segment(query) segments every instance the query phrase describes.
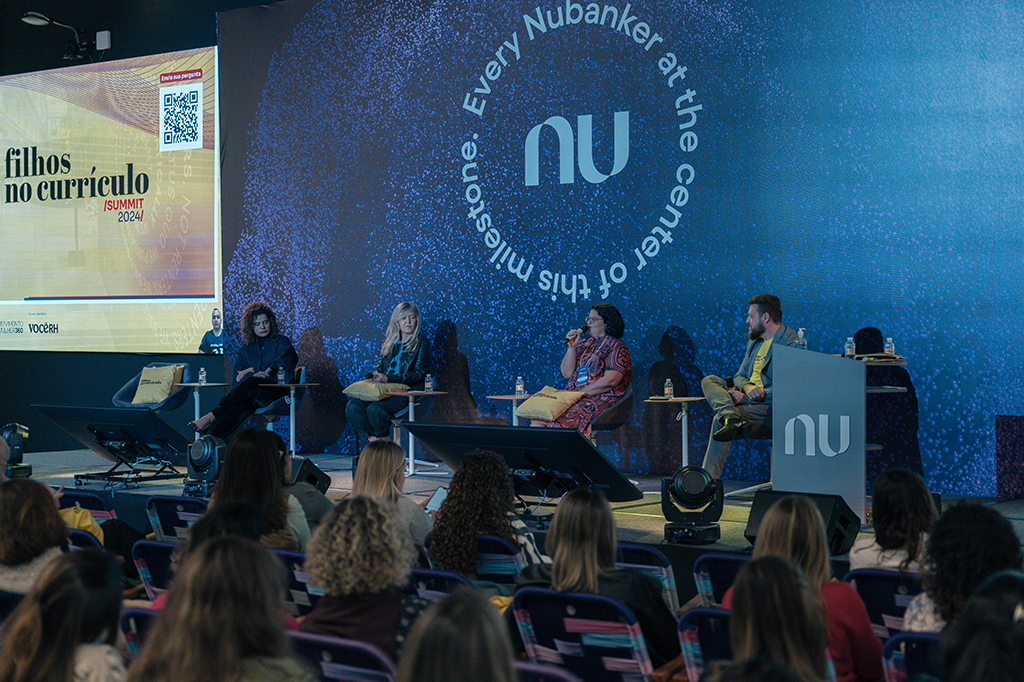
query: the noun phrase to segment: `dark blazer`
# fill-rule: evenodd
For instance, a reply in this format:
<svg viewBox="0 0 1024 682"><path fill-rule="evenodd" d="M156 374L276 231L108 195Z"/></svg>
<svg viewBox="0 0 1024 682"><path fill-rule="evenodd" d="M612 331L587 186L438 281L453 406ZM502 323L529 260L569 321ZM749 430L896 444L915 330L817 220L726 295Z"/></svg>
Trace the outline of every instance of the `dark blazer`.
<svg viewBox="0 0 1024 682"><path fill-rule="evenodd" d="M430 343L426 336L421 335L419 343L411 353L403 353L400 342L396 342L388 356L380 358L375 371L387 374L388 382L405 384L413 389L422 388L426 375L432 371L432 361L430 349ZM397 373L388 374L387 369L395 355L401 353Z"/></svg>
<svg viewBox="0 0 1024 682"><path fill-rule="evenodd" d="M251 367L256 371L272 369L271 376L271 382L275 380L277 367L284 364L287 382L293 381L295 371L298 361L298 356L289 338L281 334L266 338L261 353L258 342L242 346L237 353L233 365L232 383L237 384L237 375L239 371Z"/></svg>

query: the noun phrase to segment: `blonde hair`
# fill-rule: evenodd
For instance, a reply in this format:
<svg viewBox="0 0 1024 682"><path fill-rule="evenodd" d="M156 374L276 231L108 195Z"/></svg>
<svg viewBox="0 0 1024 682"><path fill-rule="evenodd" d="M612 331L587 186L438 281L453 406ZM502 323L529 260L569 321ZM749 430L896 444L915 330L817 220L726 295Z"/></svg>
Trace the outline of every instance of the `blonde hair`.
<svg viewBox="0 0 1024 682"><path fill-rule="evenodd" d="M399 471L405 466L405 453L401 446L389 440L378 440L367 444L360 453L358 466L354 477L352 491L352 495L370 495L384 498L394 505L403 493L397 487L396 478Z"/></svg>
<svg viewBox="0 0 1024 682"><path fill-rule="evenodd" d="M598 593L598 578L614 568L617 547L614 521L609 503L601 491L593 488L577 488L564 496L556 509L546 540L546 547L552 558L552 587L558 591Z"/></svg>
<svg viewBox="0 0 1024 682"><path fill-rule="evenodd" d="M373 594L406 584L416 552L406 532L400 532L394 506L382 498L365 495L354 495L341 500L323 519L307 548L305 568L314 583L333 595Z"/></svg>
<svg viewBox="0 0 1024 682"><path fill-rule="evenodd" d="M414 303L406 301L398 304L394 309L391 314L380 353L381 357L386 357L392 352L394 344L400 340L399 321L411 313L415 315L416 321L412 334L402 343L402 351L411 354L416 348L420 342L421 328L422 321L419 309Z"/></svg>
<svg viewBox="0 0 1024 682"><path fill-rule="evenodd" d="M752 555L756 558L772 555L788 559L801 569L816 590L831 579L830 555L828 550L823 519L816 505L806 496L793 495L781 498L771 506L760 524Z"/></svg>

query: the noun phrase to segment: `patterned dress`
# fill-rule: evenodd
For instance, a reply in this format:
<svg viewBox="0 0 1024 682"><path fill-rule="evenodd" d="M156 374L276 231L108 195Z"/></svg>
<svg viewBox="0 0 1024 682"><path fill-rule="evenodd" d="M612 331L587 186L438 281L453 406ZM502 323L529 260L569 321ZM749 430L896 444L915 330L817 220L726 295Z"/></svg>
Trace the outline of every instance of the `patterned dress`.
<svg viewBox="0 0 1024 682"><path fill-rule="evenodd" d="M595 418L608 409L624 396L630 385L632 376L632 360L629 350L622 341L610 336L605 336L600 339L587 338L577 346L576 363L573 376L569 379L566 390L579 391L584 384L577 383L581 366L587 366L587 384L599 379L608 370L623 373L623 380L610 390L595 396L584 396L567 410L561 417L549 423L549 426L578 429L586 437L591 438L591 424Z"/></svg>

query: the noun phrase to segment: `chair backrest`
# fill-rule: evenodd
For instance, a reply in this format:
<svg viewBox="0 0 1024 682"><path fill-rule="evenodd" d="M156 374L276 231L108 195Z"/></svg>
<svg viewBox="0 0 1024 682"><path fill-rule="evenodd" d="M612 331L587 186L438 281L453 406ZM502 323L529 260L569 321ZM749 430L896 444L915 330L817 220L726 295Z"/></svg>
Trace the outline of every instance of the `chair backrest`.
<svg viewBox="0 0 1024 682"><path fill-rule="evenodd" d="M580 678L567 670L553 665L515 660L513 664L519 682L583 682Z"/></svg>
<svg viewBox="0 0 1024 682"><path fill-rule="evenodd" d="M144 643L148 632L158 612L145 608L129 607L122 611L119 621L121 630L124 635L131 658L137 657Z"/></svg>
<svg viewBox="0 0 1024 682"><path fill-rule="evenodd" d="M941 635L936 633L902 632L895 634L887 640L883 647L883 668L886 682L904 682L907 678L917 674L927 674L937 679L941 679L941 663L938 658Z"/></svg>
<svg viewBox="0 0 1024 682"><path fill-rule="evenodd" d="M462 585L472 587L471 581L463 575L453 572L434 569L416 568L412 569L409 583L404 590L409 594L414 594L428 601L434 602L442 600L455 589Z"/></svg>
<svg viewBox="0 0 1024 682"><path fill-rule="evenodd" d="M142 539L136 542L132 548L132 557L149 599L154 600L158 596L166 592L173 574L173 554L177 546L176 544Z"/></svg>
<svg viewBox="0 0 1024 682"><path fill-rule="evenodd" d="M614 599L595 594L563 593L548 589L524 587L516 591L511 606L530 661L537 663L550 663L564 667L588 682L636 682L649 680L653 670L645 642L636 618L626 606Z"/></svg>
<svg viewBox="0 0 1024 682"><path fill-rule="evenodd" d="M142 371L126 383L112 398L113 406L122 407L170 411L181 407L187 400L192 391L189 387L181 386L172 390L168 397L159 403L151 404L137 404L133 402L141 379ZM162 367L170 365L183 365L180 383L190 383L192 379L191 374L191 366L187 363L169 363L156 362L147 364L146 367Z"/></svg>
<svg viewBox="0 0 1024 682"><path fill-rule="evenodd" d="M386 654L374 645L360 641L289 630L288 634L294 651L297 657L310 665L321 681L338 680L365 682L392 682L397 674L394 664Z"/></svg>
<svg viewBox="0 0 1024 682"><path fill-rule="evenodd" d="M698 607L685 612L679 621L678 632L686 669L687 677L690 682L698 682L707 664L716 661L732 661L732 653L729 626L730 612L721 608L709 607Z"/></svg>
<svg viewBox="0 0 1024 682"><path fill-rule="evenodd" d="M312 611L320 597L325 594L323 589L309 583L310 576L304 569L305 557L304 553L285 550L275 549L274 553L281 559L287 569L288 579L288 590L285 600L285 607L292 615L297 617L305 615Z"/></svg>
<svg viewBox="0 0 1024 682"><path fill-rule="evenodd" d="M904 629L904 616L907 606L912 598L923 591L919 575L884 569L856 569L846 574L844 581L851 583L864 602L875 633L883 642Z"/></svg>
<svg viewBox="0 0 1024 682"><path fill-rule="evenodd" d="M525 563L521 554L515 545L497 536L483 534L478 536L478 556L476 569L477 577L481 580L488 580L499 584L514 585L516 576L524 567Z"/></svg>
<svg viewBox="0 0 1024 682"><path fill-rule="evenodd" d="M591 424L592 430L613 430L618 428L624 424L629 418L633 407L634 397L632 384L630 385L623 396L614 404L595 418Z"/></svg>
<svg viewBox="0 0 1024 682"><path fill-rule="evenodd" d="M672 613L676 613L679 608L678 593L673 568L666 556L654 547L647 545L623 542L618 544L616 567L625 568L641 571L653 576L658 580L662 588L662 595L668 607Z"/></svg>
<svg viewBox="0 0 1024 682"><path fill-rule="evenodd" d="M187 537L190 526L204 514L209 504L205 498L189 497L153 496L148 499L146 504L147 514L157 540L164 542L179 543Z"/></svg>
<svg viewBox="0 0 1024 682"><path fill-rule="evenodd" d="M86 549L103 549L103 545L97 537L90 532L80 529L69 529L68 543L69 549L75 550Z"/></svg>
<svg viewBox="0 0 1024 682"><path fill-rule="evenodd" d="M76 490L64 490L59 500L59 509L74 507L79 507L88 511L98 524L110 519L116 519L117 515L115 510L105 499L94 493Z"/></svg>
<svg viewBox="0 0 1024 682"><path fill-rule="evenodd" d="M18 605L24 596L23 594L9 592L0 590L0 622L2 622Z"/></svg>
<svg viewBox="0 0 1024 682"><path fill-rule="evenodd" d="M733 583L739 570L745 562L749 560L750 555L740 554L709 553L700 556L694 563L694 577L698 592L701 597L702 605L706 607L714 607L721 606L724 594Z"/></svg>
<svg viewBox="0 0 1024 682"><path fill-rule="evenodd" d="M258 416L268 417L290 416L290 407L287 401L290 397L290 393L285 393L281 397L266 405L257 409L254 414ZM297 366L295 370L294 379L291 383L306 383L306 366ZM295 391L296 411L301 405L306 391L306 387L298 387ZM271 378L268 383L274 381Z"/></svg>

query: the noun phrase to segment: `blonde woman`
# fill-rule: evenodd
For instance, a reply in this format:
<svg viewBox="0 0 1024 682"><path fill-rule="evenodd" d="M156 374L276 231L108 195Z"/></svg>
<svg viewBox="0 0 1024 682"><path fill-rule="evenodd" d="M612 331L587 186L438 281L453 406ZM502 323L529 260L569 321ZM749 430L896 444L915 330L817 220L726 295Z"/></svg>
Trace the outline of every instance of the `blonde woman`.
<svg viewBox="0 0 1024 682"><path fill-rule="evenodd" d="M354 478L352 495L370 495L383 498L394 506L400 528L407 530L410 538L415 545L422 546L425 538L433 526L433 521L424 509L403 494L405 479L405 453L400 445L386 440L377 440L366 445L360 453L358 467Z"/></svg>
<svg viewBox="0 0 1024 682"><path fill-rule="evenodd" d="M425 377L431 370L431 356L429 340L421 333L421 318L417 306L410 302L402 302L396 306L391 315L375 369L365 377L375 383L402 383L414 390L422 390ZM346 410L347 420L358 433L372 441L388 437L392 417L407 406L407 399L395 396L381 401L371 402L350 398Z"/></svg>
<svg viewBox="0 0 1024 682"><path fill-rule="evenodd" d="M326 591L300 625L300 630L313 633L361 640L375 645L396 660L414 620L429 604L416 596L403 594L402 589L408 581L415 550L407 535L399 527L394 507L381 498L364 495L355 495L342 499L322 522L308 548L305 567L313 583Z"/></svg>
<svg viewBox="0 0 1024 682"><path fill-rule="evenodd" d="M754 546L753 559L774 555L787 559L800 568L819 598L825 615L828 635L828 648L835 667L837 682L854 682L880 679L883 674L881 663L881 643L874 633L863 601L849 583L832 580L830 562L823 519L815 504L805 496L788 496L780 499L772 505L762 520ZM723 597L723 607L731 608L733 587Z"/></svg>

